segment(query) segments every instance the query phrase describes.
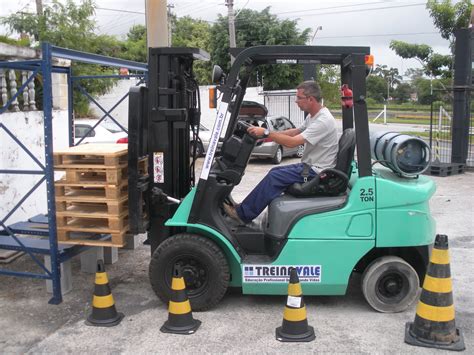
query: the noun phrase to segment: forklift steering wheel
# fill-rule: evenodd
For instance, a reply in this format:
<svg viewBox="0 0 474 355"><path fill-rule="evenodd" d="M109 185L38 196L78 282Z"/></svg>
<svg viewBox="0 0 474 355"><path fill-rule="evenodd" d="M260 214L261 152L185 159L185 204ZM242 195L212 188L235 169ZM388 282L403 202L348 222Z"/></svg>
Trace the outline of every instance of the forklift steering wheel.
<svg viewBox="0 0 474 355"><path fill-rule="evenodd" d="M242 126L240 127L242 128L246 131L248 130L246 129L253 127L252 125L244 121L238 121L238 125Z"/></svg>

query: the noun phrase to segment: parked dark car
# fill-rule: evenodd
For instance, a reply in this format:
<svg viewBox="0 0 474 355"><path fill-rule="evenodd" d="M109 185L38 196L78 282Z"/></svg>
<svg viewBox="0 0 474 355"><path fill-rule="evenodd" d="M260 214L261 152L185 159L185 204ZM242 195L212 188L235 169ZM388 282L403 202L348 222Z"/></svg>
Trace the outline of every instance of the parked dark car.
<svg viewBox="0 0 474 355"><path fill-rule="evenodd" d="M246 123L262 127L267 128L271 131L283 131L287 129L295 128L295 126L288 118L281 116L267 116L268 111L265 106L262 105L255 102L244 101L240 112L239 119L245 121ZM274 142L269 138L263 138L258 140L254 149L253 149L251 157L271 159L274 164L280 164L283 157L290 157L294 156L301 157L305 146L302 145L292 148L285 147L279 144Z"/></svg>

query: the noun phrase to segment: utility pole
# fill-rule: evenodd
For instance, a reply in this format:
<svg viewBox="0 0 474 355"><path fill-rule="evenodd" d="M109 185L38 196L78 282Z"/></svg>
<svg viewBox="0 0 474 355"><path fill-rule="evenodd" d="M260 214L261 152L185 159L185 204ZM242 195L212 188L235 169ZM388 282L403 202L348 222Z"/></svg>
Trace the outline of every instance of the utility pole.
<svg viewBox="0 0 474 355"><path fill-rule="evenodd" d="M226 0L226 5L228 8L228 16L229 32L230 48L236 48L235 27L235 22L233 6L233 0ZM231 63L232 65L235 59L232 55L231 55Z"/></svg>
<svg viewBox="0 0 474 355"><path fill-rule="evenodd" d="M43 16L43 7L42 0L36 0L36 12L38 17ZM39 34L37 33L35 33L34 37L36 42L37 41L39 40Z"/></svg>
<svg viewBox="0 0 474 355"><path fill-rule="evenodd" d="M171 47L172 43L172 16L171 9L175 7L174 4L168 4L167 7L167 13L168 31L168 47Z"/></svg>
<svg viewBox="0 0 474 355"><path fill-rule="evenodd" d="M43 7L42 0L36 0L36 11L38 16L42 16L43 14Z"/></svg>
<svg viewBox="0 0 474 355"><path fill-rule="evenodd" d="M147 47L166 47L168 44L168 34L167 11L167 0L146 0L146 17L147 39Z"/></svg>

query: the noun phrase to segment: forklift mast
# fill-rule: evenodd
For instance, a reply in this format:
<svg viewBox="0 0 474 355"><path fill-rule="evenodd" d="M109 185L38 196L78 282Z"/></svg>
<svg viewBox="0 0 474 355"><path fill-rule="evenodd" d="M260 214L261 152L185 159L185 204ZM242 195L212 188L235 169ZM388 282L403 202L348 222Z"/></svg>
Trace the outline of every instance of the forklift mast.
<svg viewBox="0 0 474 355"><path fill-rule="evenodd" d="M176 210L177 204L167 200L166 195L179 199L185 197L190 190L194 179L193 163L190 164L190 132L196 130L200 121L199 87L194 77L193 68L194 60L209 60L209 54L197 48L150 48L148 64L148 87L135 87L130 90L129 105L129 168L128 172L129 182L129 221L131 234L142 233L149 229L150 243L153 249L172 232L164 227L164 223ZM145 160L147 169L142 169ZM149 219L149 225L145 222Z"/></svg>

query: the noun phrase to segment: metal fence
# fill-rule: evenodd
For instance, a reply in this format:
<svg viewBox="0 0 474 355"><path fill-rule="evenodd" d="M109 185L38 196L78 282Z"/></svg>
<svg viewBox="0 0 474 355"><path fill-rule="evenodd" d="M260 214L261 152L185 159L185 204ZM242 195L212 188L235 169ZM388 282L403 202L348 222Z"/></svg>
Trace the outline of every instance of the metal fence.
<svg viewBox="0 0 474 355"><path fill-rule="evenodd" d="M301 111L295 103L296 95L295 89L290 91L279 91L263 92L264 100L264 104L268 110L268 114L274 116L282 116L286 117L298 127L302 125L305 119L304 112Z"/></svg>
<svg viewBox="0 0 474 355"><path fill-rule="evenodd" d="M464 165L464 168L470 169L474 169L474 120L472 100L474 96L471 92L470 99L470 111L467 118L463 118L468 120L468 139L467 143L458 139L456 135L453 135L453 127L454 123L453 114L453 103L452 92L445 90L442 95L446 98L442 103L436 102L431 105L430 122L430 135L429 139L432 152L432 160L433 164L439 163L444 164L459 163ZM465 163L457 161L453 157L453 149L457 150L467 151Z"/></svg>

